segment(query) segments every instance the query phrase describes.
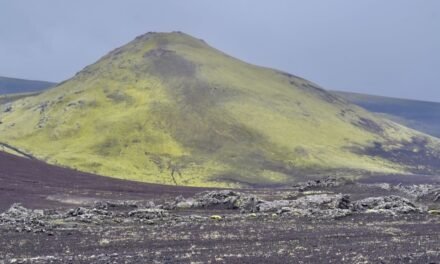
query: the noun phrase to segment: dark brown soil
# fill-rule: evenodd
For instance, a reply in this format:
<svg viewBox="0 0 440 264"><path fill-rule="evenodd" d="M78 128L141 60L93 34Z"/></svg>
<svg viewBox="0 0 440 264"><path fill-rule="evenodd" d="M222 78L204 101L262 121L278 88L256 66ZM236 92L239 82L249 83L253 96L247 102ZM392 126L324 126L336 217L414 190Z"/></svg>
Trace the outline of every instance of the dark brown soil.
<svg viewBox="0 0 440 264"><path fill-rule="evenodd" d="M387 218L379 215L366 217L353 217L329 221L317 221L301 218L271 218L231 220L197 222L185 221L167 222L150 225L139 223L130 224L94 225L55 231L54 235L27 233L1 232L0 246L6 259L24 259L26 263L351 263L439 263L440 257L438 242L440 238L439 221L433 221L426 217Z"/></svg>
<svg viewBox="0 0 440 264"><path fill-rule="evenodd" d="M29 208L50 208L76 204L88 199L117 199L122 200L151 199L157 199L182 195L190 196L203 190L199 188L182 187L140 183L109 178L68 169L49 165L43 162L15 156L4 152L0 152L0 212L8 208L14 203L18 202Z"/></svg>
<svg viewBox="0 0 440 264"><path fill-rule="evenodd" d="M375 213L358 213L335 219L324 219L291 215L274 215L270 213L242 214L237 210L215 209L172 209L169 217L151 220L120 217L116 214L112 217L103 216L102 220L89 220L84 218L64 217L66 208L89 205L96 200L138 201L163 200L180 195L190 197L203 189L146 184L112 179L48 165L38 161L18 157L0 152L0 213L18 201L28 208L51 209L45 221L52 227L43 232L17 230L6 224L0 226L0 264L13 263L440 263L440 216L426 213L413 213L394 215ZM384 188L378 185L348 183L340 186L312 189L307 191L319 191L349 194L353 200L386 195L406 195L395 189ZM255 194L265 199L279 199L293 189L270 189L241 190L241 192ZM58 209L56 218L51 218L50 213L54 208ZM221 215L221 220L212 220L211 215ZM39 224L32 220L28 224L34 226ZM22 223L17 221L17 227Z"/></svg>

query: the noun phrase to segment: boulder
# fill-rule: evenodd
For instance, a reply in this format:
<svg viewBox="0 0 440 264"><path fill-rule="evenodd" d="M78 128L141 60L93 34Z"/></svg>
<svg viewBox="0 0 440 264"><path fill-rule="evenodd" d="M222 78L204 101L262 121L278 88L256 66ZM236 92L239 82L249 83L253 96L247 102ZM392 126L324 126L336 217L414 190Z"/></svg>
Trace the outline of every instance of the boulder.
<svg viewBox="0 0 440 264"><path fill-rule="evenodd" d="M154 219L168 217L169 215L169 213L165 210L161 209L157 209L148 208L144 209L137 209L129 212L127 216L141 219Z"/></svg>
<svg viewBox="0 0 440 264"><path fill-rule="evenodd" d="M350 209L351 207L349 196L341 194L318 194L312 195L303 196L295 200L286 200L264 201L260 202L257 206L258 211L265 212L276 212L281 210L286 211L286 208L297 209L317 209L321 210L328 209Z"/></svg>
<svg viewBox="0 0 440 264"><path fill-rule="evenodd" d="M7 211L1 214L0 215L0 222L35 222L42 218L44 215L44 211L42 210L34 210L28 209L22 206L18 203L16 203L11 206Z"/></svg>
<svg viewBox="0 0 440 264"><path fill-rule="evenodd" d="M371 197L357 201L353 203L353 211L363 211L372 210L376 212L403 213L405 214L408 213L422 212L422 209L418 207L409 200L395 195L379 197Z"/></svg>
<svg viewBox="0 0 440 264"><path fill-rule="evenodd" d="M228 190L222 190L218 191L209 191L200 193L195 195L193 200L186 200L186 203L190 203L192 208L209 208L232 209L240 209L244 212L253 212L257 211L257 205L262 202L259 198L253 195L243 194L239 192Z"/></svg>

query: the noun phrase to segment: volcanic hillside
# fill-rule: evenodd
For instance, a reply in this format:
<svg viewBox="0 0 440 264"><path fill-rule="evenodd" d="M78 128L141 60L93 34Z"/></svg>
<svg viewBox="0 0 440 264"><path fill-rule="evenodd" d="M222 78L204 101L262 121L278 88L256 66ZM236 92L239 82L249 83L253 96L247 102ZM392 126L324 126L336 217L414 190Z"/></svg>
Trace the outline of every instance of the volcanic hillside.
<svg viewBox="0 0 440 264"><path fill-rule="evenodd" d="M290 183L305 177L327 174L351 177L359 175L394 173L435 173L439 165L439 140L378 117L327 92L308 81L276 70L254 66L233 58L209 46L203 41L182 33L169 33L148 33L111 52L70 79L36 96L15 101L2 112L0 118L0 141L47 162L98 174L140 181L169 184L200 186L226 186L273 185Z"/></svg>
<svg viewBox="0 0 440 264"><path fill-rule="evenodd" d="M82 203L86 204L95 202L97 200L112 200L116 199L125 200L158 200L172 197L173 198L179 195L192 196L196 193L206 190L192 187L181 187L134 182L110 178L46 164L41 161L20 157L0 151L0 212L7 210L13 203L18 203L30 208L49 208L72 207Z"/></svg>

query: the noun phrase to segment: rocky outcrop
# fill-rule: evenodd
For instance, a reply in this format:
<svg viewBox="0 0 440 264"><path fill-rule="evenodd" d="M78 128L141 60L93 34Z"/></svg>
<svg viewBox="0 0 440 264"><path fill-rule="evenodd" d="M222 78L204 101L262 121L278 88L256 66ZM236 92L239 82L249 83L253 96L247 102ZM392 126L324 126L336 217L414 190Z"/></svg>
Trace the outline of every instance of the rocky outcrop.
<svg viewBox="0 0 440 264"><path fill-rule="evenodd" d="M399 184L393 188L411 196L417 199L425 199L429 200L433 202L440 202L440 186L436 185L427 184L413 185L403 185Z"/></svg>
<svg viewBox="0 0 440 264"><path fill-rule="evenodd" d="M352 207L349 196L340 194L319 194L315 195L304 196L294 200L286 200L264 201L257 206L259 212L275 212L278 214L287 214L310 217L323 218L337 218L351 214L351 209Z"/></svg>
<svg viewBox="0 0 440 264"><path fill-rule="evenodd" d="M51 234L54 227L59 223L69 223L74 224L80 222L80 223L100 225L105 221L116 222L130 222L157 219L163 219L169 217L168 211L156 208L138 208L129 203L125 203L116 204L112 202L98 202L92 207L79 207L67 210L63 212L54 210L47 211L39 210L31 210L24 207L19 204L12 205L10 209L0 215L0 225L6 226L19 232L41 232ZM119 211L111 211L115 208L121 209ZM131 209L129 212L127 209Z"/></svg>
<svg viewBox="0 0 440 264"><path fill-rule="evenodd" d="M243 212L253 212L257 211L257 205L263 201L257 197L253 195L245 194L238 192L230 190L220 190L218 191L208 191L197 194L194 197L186 199L181 196L178 197L172 202L165 203L165 205L161 207L168 209L186 209L190 208L207 209L233 209L231 210L239 209Z"/></svg>
<svg viewBox="0 0 440 264"><path fill-rule="evenodd" d="M323 215L331 217L333 216L338 217L342 215L348 215L351 211L351 205L349 196L341 194L324 194L306 195L293 200L278 200L266 201L256 196L228 190L223 190L219 191L210 191L200 193L191 198L185 199L181 197L176 198L173 208L178 209L195 208L202 209L223 209L240 210L241 213L271 213L284 214L289 213L302 216L316 216ZM165 207L171 207L169 205Z"/></svg>
<svg viewBox="0 0 440 264"><path fill-rule="evenodd" d="M0 215L0 224L9 226L14 229L18 232L35 232L33 233L42 232L48 232L52 228L47 222L43 220L45 214L43 210L32 210L25 208L19 204L13 204L8 210Z"/></svg>
<svg viewBox="0 0 440 264"><path fill-rule="evenodd" d="M395 195L372 197L352 202L349 195L330 193L324 193L316 191L308 192L302 192L301 195L288 200L284 199L265 200L255 195L229 190L219 190L203 192L186 199L181 196L158 206L151 202L143 204L131 202L97 202L91 207L79 207L60 212L55 210L46 211L40 210L32 210L25 208L19 204L15 204L8 210L0 215L0 226L6 226L19 232L43 232L51 234L54 227L61 222L73 224L82 223L99 225L111 222L123 223L134 222L143 222L149 224L154 224L165 221L180 221L184 223L206 221L210 217L202 217L197 214L193 214L181 216L171 215L172 209L176 213L180 210L202 209L206 214L211 210L235 210L241 214L234 214L234 218L259 217L266 217L272 215L286 217L292 216L307 217L315 219L334 219L353 214L376 213L380 214L393 215L416 213L428 213L432 215L439 213L432 209L430 211L405 198Z"/></svg>
<svg viewBox="0 0 440 264"><path fill-rule="evenodd" d="M289 199L274 200L268 201L253 195L238 192L230 190L221 190L219 191L209 191L200 193L191 198L186 199L182 197L177 197L174 201L163 208L179 209L179 210L191 208L204 209L223 209L238 210L242 213L274 213L280 215L292 215L319 218L337 218L356 213L372 212L390 214L403 214L427 211L425 209L417 206L407 199L397 196L372 197L352 202L349 196L342 194L326 193L315 191L300 192L295 196L290 196ZM332 180L322 182L326 186L337 184Z"/></svg>
<svg viewBox="0 0 440 264"><path fill-rule="evenodd" d="M295 190L301 191L301 192L313 189L322 188L326 188L335 187L347 184L348 183L346 179L340 178L329 177L325 177L325 178L315 180L311 180L306 182L299 183L292 186Z"/></svg>
<svg viewBox="0 0 440 264"><path fill-rule="evenodd" d="M117 209L122 210L126 209L128 210L132 210L141 206L138 201L98 201L94 203L94 208L98 209L107 210ZM148 207L154 207L154 202L150 201L149 200Z"/></svg>
<svg viewBox="0 0 440 264"><path fill-rule="evenodd" d="M375 212L379 213L402 214L422 212L424 210L413 203L407 199L398 196L392 195L391 196L379 197L372 197L360 200L353 203L353 210L360 212Z"/></svg>

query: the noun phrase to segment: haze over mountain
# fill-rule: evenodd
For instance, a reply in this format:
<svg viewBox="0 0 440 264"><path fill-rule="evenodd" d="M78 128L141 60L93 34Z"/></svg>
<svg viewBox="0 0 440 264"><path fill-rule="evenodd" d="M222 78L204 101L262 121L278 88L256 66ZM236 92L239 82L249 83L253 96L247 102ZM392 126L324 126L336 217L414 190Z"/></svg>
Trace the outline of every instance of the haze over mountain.
<svg viewBox="0 0 440 264"><path fill-rule="evenodd" d="M333 92L333 93L355 104L400 124L434 136L440 138L440 103L414 100L393 98L380 96L345 92Z"/></svg>
<svg viewBox="0 0 440 264"><path fill-rule="evenodd" d="M14 101L25 97L32 96L36 95L44 90L56 85L56 83L41 81L30 80L13 78L5 77L0 77L0 105Z"/></svg>
<svg viewBox="0 0 440 264"><path fill-rule="evenodd" d="M43 81L30 80L13 78L5 77L0 76L0 95L4 94L8 94L27 93L32 92L41 91L55 85L55 83Z"/></svg>
<svg viewBox="0 0 440 264"><path fill-rule="evenodd" d="M2 141L47 162L113 177L157 183L202 186L223 186L285 184L306 177L325 174L353 177L358 175L392 173L435 173L440 159L440 144L439 140L376 116L324 90L307 80L276 70L254 66L233 58L209 46L203 41L179 32L169 33L148 33L111 52L70 79L36 96L15 101L0 117L0 137Z"/></svg>

